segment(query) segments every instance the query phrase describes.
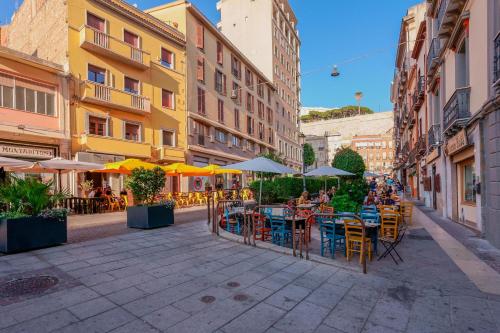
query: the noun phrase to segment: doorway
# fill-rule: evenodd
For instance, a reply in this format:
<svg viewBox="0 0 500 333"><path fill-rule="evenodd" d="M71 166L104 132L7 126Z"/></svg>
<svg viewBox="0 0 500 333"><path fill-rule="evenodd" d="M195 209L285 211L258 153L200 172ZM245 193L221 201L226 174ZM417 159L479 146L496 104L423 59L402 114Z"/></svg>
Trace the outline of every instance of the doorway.
<svg viewBox="0 0 500 333"><path fill-rule="evenodd" d="M437 204L436 183L436 167L434 164L432 167L432 205L434 210L437 210Z"/></svg>

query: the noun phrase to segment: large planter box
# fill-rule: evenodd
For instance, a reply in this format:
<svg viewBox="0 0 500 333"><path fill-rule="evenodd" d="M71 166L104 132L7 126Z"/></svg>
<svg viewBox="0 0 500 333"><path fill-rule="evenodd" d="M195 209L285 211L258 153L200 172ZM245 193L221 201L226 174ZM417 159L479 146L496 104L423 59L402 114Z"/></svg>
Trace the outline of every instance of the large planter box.
<svg viewBox="0 0 500 333"><path fill-rule="evenodd" d="M127 208L127 226L131 228L148 229L163 227L175 224L174 223L174 215L173 208L169 208L165 205L158 204L160 205L142 206L132 206Z"/></svg>
<svg viewBox="0 0 500 333"><path fill-rule="evenodd" d="M54 246L67 242L67 218L60 219L58 218L36 217L24 217L15 219L6 219L0 220L0 252L9 253L21 252L39 248Z"/></svg>

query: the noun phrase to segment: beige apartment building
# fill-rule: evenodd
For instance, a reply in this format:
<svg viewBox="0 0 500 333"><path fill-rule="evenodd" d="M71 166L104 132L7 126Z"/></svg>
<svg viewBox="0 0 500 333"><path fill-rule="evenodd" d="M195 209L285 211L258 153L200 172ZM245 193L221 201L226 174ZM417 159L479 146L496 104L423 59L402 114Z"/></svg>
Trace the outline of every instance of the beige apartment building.
<svg viewBox="0 0 500 333"><path fill-rule="evenodd" d="M311 171L317 168L325 166L331 166L331 163L329 163L329 152L328 135L305 135L305 142L311 145L314 152L315 158L314 163L306 168L306 171Z"/></svg>
<svg viewBox="0 0 500 333"><path fill-rule="evenodd" d="M217 26L224 35L263 72L264 76L272 80L271 83L276 87L275 115L276 149L290 167L300 170L302 166L302 150L299 144L299 134L300 90L300 40L297 27L298 21L288 0L220 0L217 4L221 19Z"/></svg>
<svg viewBox="0 0 500 333"><path fill-rule="evenodd" d="M184 1L176 1L145 11L185 33L187 40L186 52L187 84L187 122L188 130L186 162L200 167L209 164L225 165L249 159L261 154L275 151L275 131L274 126L276 110L274 86L262 72L191 3ZM227 187L232 179L225 179Z"/></svg>
<svg viewBox="0 0 500 333"><path fill-rule="evenodd" d="M457 0L430 0L420 5L426 7L425 24L425 35L421 24L417 32L417 39L424 39L422 50L412 50L418 68L425 68L425 90L424 103L420 108L426 110L427 142L426 157L419 162L417 171L423 175L419 181L421 198L427 206L434 208L444 216L480 232L496 246L500 246L500 189L497 185L500 180L500 166L498 159L500 148L500 112L499 108L500 80L500 0L471 1ZM403 137L396 137L396 141L404 144L397 148L398 155L403 157L407 130L403 128ZM393 93L401 89L411 89L406 82L394 79ZM399 161L401 175L412 173L411 167ZM410 101L395 101L395 108L411 107ZM405 126L396 121L395 130ZM401 68L398 62L395 67Z"/></svg>
<svg viewBox="0 0 500 333"><path fill-rule="evenodd" d="M396 56L396 69L391 94L391 99L394 104L395 142L396 149L395 170L402 182L415 197L419 197L419 184L424 174L420 167L426 151L426 142L424 134L427 130L424 103L425 98L424 87L425 77L424 52L421 52L425 41L426 23L425 25L426 4L422 3L409 8L407 14L402 20Z"/></svg>

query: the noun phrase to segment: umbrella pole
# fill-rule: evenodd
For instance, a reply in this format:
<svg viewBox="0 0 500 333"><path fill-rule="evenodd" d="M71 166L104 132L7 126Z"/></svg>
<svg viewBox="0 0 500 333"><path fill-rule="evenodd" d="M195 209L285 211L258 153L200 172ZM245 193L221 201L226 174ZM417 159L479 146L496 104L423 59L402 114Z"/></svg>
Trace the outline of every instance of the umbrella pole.
<svg viewBox="0 0 500 333"><path fill-rule="evenodd" d="M59 169L58 172L58 190L60 193L61 189L61 181L62 183L61 169Z"/></svg>
<svg viewBox="0 0 500 333"><path fill-rule="evenodd" d="M261 202L262 190L263 184L262 171L260 174L260 182L259 197L259 207L260 209Z"/></svg>

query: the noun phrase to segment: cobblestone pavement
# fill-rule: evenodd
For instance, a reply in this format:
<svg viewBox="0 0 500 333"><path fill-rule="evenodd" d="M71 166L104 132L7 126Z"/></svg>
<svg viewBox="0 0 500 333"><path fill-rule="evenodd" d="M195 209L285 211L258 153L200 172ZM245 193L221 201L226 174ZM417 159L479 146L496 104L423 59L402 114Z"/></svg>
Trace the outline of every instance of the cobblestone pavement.
<svg viewBox="0 0 500 333"><path fill-rule="evenodd" d="M136 232L0 258L0 332L219 332L425 332L500 332L500 297L481 293L450 259L424 229L413 229L401 245L400 252L406 262L397 266L389 259L369 263L368 274L363 275L357 262L346 263L342 256L332 261L333 265L325 265L239 244L213 236L209 233L205 222L201 221L160 229ZM3 286L16 278L25 278L34 276L51 276L59 281L54 287L36 292L36 285L30 285L25 294L7 295Z"/></svg>

